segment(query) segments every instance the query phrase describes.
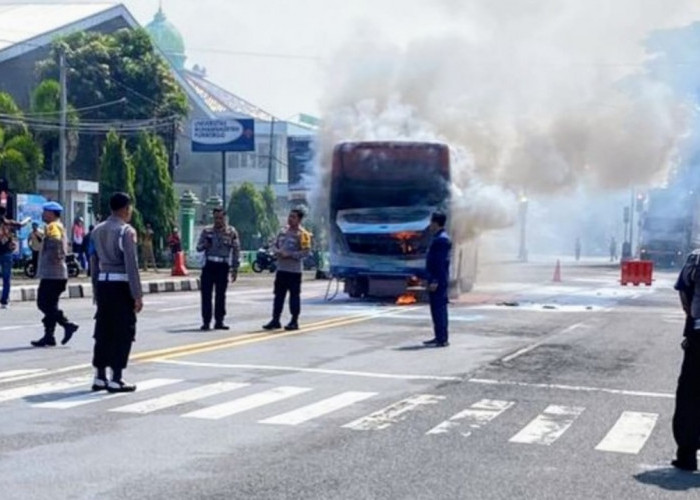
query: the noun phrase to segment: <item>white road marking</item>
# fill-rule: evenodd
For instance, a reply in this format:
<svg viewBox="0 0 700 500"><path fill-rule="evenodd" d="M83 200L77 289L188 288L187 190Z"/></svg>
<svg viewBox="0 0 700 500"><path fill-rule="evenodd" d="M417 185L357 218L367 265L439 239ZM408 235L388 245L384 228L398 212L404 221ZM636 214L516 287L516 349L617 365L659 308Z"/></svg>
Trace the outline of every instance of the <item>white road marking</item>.
<svg viewBox="0 0 700 500"><path fill-rule="evenodd" d="M260 423L268 424L287 425L298 425L313 419L330 413L375 396L378 393L372 392L355 392L351 391L342 393L306 406L260 421Z"/></svg>
<svg viewBox="0 0 700 500"><path fill-rule="evenodd" d="M247 383L219 382L189 389L155 398L115 408L110 410L113 412L145 414L206 398L212 396L237 389L249 386Z"/></svg>
<svg viewBox="0 0 700 500"><path fill-rule="evenodd" d="M625 390L604 388L584 386L572 386L561 384L530 383L514 381L502 381L490 379L485 379L473 378L466 381L470 383L490 385L496 385L537 388L552 389L579 392L598 392L617 395L641 397L646 397L666 399L674 399L676 394Z"/></svg>
<svg viewBox="0 0 700 500"><path fill-rule="evenodd" d="M88 383L92 380L91 377L80 377L70 378L62 380L24 386L0 391L0 403L13 400L61 391L83 385Z"/></svg>
<svg viewBox="0 0 700 500"><path fill-rule="evenodd" d="M582 407L572 407L555 405L551 405L518 433L509 440L510 442L527 444L550 445L563 435L584 410Z"/></svg>
<svg viewBox="0 0 700 500"><path fill-rule="evenodd" d="M529 346L523 348L501 359L504 362L509 362L533 350L550 341L554 336L568 333L582 327L585 323L578 323L568 327L562 331L550 336Z"/></svg>
<svg viewBox="0 0 700 500"><path fill-rule="evenodd" d="M408 412L412 411L423 405L429 405L436 404L446 397L427 394L421 394L406 399L393 404L383 409L344 425L344 428L356 430L381 430L389 427L393 424L406 418Z"/></svg>
<svg viewBox="0 0 700 500"><path fill-rule="evenodd" d="M642 413L625 411L621 416L613 427L601 442L596 446L596 450L601 451L634 454L638 454L644 446L651 434L656 424L659 415L654 413Z"/></svg>
<svg viewBox="0 0 700 500"><path fill-rule="evenodd" d="M12 326L6 326L0 327L0 331L6 331L23 329L33 325L14 325Z"/></svg>
<svg viewBox="0 0 700 500"><path fill-rule="evenodd" d="M187 413L182 416L186 417L216 420L273 403L307 392L312 389L307 388L288 386L281 386L265 391L240 398L234 400Z"/></svg>
<svg viewBox="0 0 700 500"><path fill-rule="evenodd" d="M426 433L427 435L446 434L458 427L463 423L470 430L459 433L466 438L472 434L472 430L481 428L513 406L514 402L484 399L474 404L469 408L453 416L448 420L441 423Z"/></svg>
<svg viewBox="0 0 700 500"><path fill-rule="evenodd" d="M33 407L49 409L67 409L81 406L99 401L108 400L125 396L132 393L110 393L105 391L89 392L84 392L56 400L39 403L32 405ZM179 379L150 379L137 384L137 391L141 392L162 387L183 381Z"/></svg>
<svg viewBox="0 0 700 500"><path fill-rule="evenodd" d="M237 364L194 362L180 360L158 359L154 362L190 366L239 369L250 370L273 371L282 371L323 374L332 375L340 375L373 378L408 380L460 381L464 381L462 377L427 375L393 374L369 372L308 368L287 366L267 365Z"/></svg>
<svg viewBox="0 0 700 500"><path fill-rule="evenodd" d="M0 372L0 379L14 377L23 375L34 374L46 371L46 369L19 369L17 370L12 370Z"/></svg>
<svg viewBox="0 0 700 500"><path fill-rule="evenodd" d="M187 310L197 309L201 306L199 305L192 305L188 306L182 306L178 307L166 308L158 309L157 312L171 312Z"/></svg>

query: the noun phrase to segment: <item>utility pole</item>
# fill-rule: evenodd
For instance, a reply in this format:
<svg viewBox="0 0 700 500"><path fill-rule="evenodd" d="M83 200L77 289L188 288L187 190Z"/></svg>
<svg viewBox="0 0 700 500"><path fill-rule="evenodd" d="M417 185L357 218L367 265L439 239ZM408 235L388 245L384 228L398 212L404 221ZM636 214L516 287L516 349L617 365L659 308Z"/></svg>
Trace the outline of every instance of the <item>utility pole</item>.
<svg viewBox="0 0 700 500"><path fill-rule="evenodd" d="M59 55L60 89L60 120L59 143L60 168L58 185L59 197L59 202L63 205L66 212L66 220L69 225L71 222L72 212L71 207L67 207L66 192L66 163L67 159L66 144L67 106L67 92L66 73L65 54L62 48Z"/></svg>

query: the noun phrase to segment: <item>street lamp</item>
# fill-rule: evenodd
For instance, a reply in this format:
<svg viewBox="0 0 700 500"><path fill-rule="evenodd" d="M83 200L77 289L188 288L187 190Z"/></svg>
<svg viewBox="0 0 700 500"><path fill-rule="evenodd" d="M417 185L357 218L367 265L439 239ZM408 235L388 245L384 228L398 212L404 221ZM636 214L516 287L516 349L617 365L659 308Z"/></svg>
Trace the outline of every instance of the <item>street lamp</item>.
<svg viewBox="0 0 700 500"><path fill-rule="evenodd" d="M526 242L527 215L528 203L528 199L526 195L522 194L519 201L520 234L520 242L518 259L522 262L527 262L528 258L528 254Z"/></svg>

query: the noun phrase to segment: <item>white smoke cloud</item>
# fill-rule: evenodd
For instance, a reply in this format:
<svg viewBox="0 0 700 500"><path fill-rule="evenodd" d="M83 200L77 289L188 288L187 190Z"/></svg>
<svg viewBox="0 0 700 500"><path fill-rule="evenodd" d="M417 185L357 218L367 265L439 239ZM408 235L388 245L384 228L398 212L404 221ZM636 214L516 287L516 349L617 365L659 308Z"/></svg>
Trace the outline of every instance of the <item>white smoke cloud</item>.
<svg viewBox="0 0 700 500"><path fill-rule="evenodd" d="M380 28L365 23L326 68L327 87L322 104L324 124L317 181L319 195L326 184L333 144L348 140L435 140L449 144L453 151L454 193L465 235L507 226L515 221L518 194L559 193L587 183L607 190L663 182L677 159L679 139L688 131L689 106L645 70L644 41L653 30L676 25L688 8L688 2L665 2L649 0L587 0L495 0L490 2L445 0L432 6L447 15L442 31L401 43L385 39Z"/></svg>

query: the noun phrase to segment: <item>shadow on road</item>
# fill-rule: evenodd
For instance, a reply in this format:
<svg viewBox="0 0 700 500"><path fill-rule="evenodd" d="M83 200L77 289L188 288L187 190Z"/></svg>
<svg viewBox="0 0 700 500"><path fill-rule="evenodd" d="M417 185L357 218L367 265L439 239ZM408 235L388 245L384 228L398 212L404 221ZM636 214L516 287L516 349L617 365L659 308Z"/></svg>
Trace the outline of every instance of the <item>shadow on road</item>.
<svg viewBox="0 0 700 500"><path fill-rule="evenodd" d="M32 345L26 345L28 346L17 347L13 347L0 349L0 354L6 353L10 353L21 352L21 351L42 349L44 348L39 348L31 346Z"/></svg>
<svg viewBox="0 0 700 500"><path fill-rule="evenodd" d="M684 491L696 488L700 488L700 474L696 474L679 470L671 467L661 469L651 470L637 474L633 477L638 481L644 484L653 485L657 486L665 490L676 491Z"/></svg>
<svg viewBox="0 0 700 500"><path fill-rule="evenodd" d="M428 346L420 344L419 345L415 345L403 346L395 348L392 350L401 351L414 351L426 349L431 349L435 347L433 346Z"/></svg>

